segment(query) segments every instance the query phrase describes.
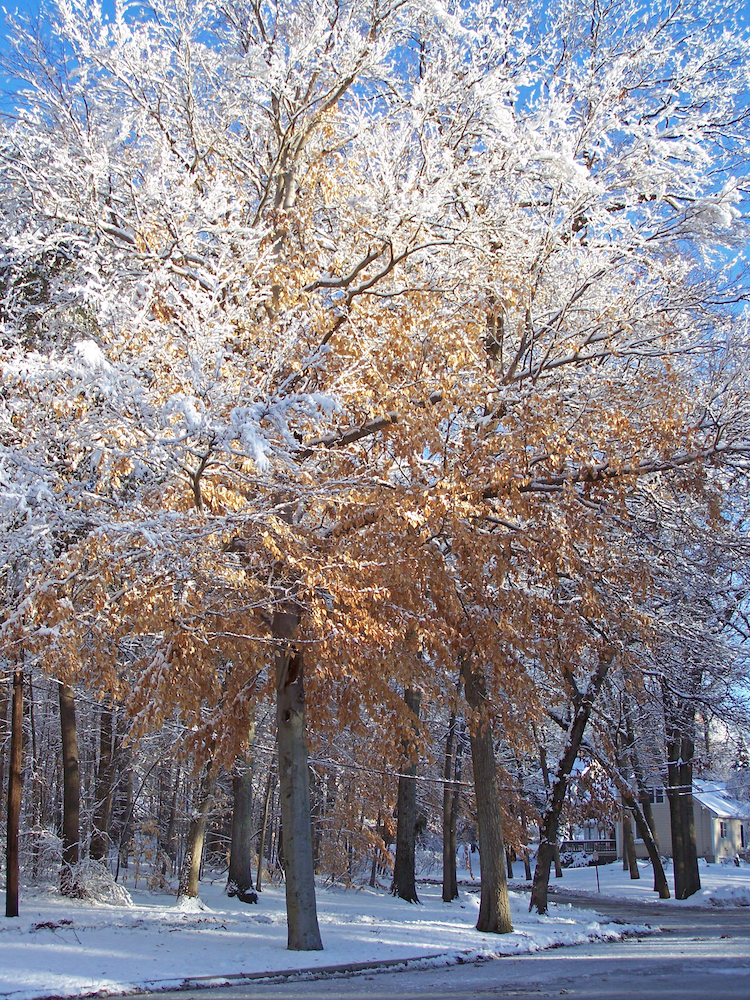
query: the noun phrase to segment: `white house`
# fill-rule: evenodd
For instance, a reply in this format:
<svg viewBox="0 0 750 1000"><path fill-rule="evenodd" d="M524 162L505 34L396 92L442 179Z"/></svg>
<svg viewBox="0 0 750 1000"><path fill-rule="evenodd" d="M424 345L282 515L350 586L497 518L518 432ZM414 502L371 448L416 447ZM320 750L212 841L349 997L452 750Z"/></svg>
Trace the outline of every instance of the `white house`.
<svg viewBox="0 0 750 1000"><path fill-rule="evenodd" d="M722 783L697 780L693 781L693 794L696 840L698 856L714 863L726 858L750 854L750 803L734 799ZM670 817L666 788L654 785L650 790L650 795L660 854L670 858L672 851ZM617 824L617 856L622 858L622 822ZM636 838L636 853L639 858L648 857L644 842Z"/></svg>

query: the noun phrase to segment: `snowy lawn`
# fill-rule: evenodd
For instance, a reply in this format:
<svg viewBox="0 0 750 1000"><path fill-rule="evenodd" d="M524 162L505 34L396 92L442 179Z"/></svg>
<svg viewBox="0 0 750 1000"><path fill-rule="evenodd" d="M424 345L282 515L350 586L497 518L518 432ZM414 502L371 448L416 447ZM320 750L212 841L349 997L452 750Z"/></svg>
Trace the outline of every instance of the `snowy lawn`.
<svg viewBox="0 0 750 1000"><path fill-rule="evenodd" d="M106 905L67 900L52 892L22 893L20 919L0 918L0 999L25 1000L51 995L67 997L123 992L138 987L167 988L194 977L214 977L221 982L222 976L375 961L425 958L439 964L481 956L522 953L557 945L620 937L627 927L600 922L591 912L577 911L567 905L553 906L549 917L533 917L527 913L528 895L512 893L514 934L501 936L480 934L475 929L480 896L466 887L454 904L442 904L439 886L422 886L419 891L423 905L415 906L393 898L385 890L319 888L318 912L325 951L314 953L287 952L283 887L265 887L258 905L245 905L223 895L223 882L201 884L201 904L177 906L174 897L132 890L132 905Z"/></svg>
<svg viewBox="0 0 750 1000"><path fill-rule="evenodd" d="M709 864L700 858L699 866L702 889L687 900L660 900L653 890L653 875L650 862L639 862L640 879L631 881L627 871L623 871L621 862L598 867L599 890L597 886L597 869L593 867L563 868L563 879L554 879L554 870L550 879L550 889L558 888L596 896L598 891L608 897L639 902L656 902L666 906L750 906L750 864L741 861L739 868L732 863ZM664 865L670 892L674 893L673 869L671 861ZM513 868L518 882L523 882L523 863L517 863Z"/></svg>

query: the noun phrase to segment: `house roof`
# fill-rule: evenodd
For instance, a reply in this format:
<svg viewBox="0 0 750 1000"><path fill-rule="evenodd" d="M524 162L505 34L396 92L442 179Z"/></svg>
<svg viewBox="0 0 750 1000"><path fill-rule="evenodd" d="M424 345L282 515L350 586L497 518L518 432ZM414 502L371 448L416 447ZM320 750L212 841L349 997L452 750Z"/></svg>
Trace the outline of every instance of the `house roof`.
<svg viewBox="0 0 750 1000"><path fill-rule="evenodd" d="M693 795L702 805L719 818L750 820L750 803L740 801L731 797L717 782L708 783L698 780L694 780Z"/></svg>

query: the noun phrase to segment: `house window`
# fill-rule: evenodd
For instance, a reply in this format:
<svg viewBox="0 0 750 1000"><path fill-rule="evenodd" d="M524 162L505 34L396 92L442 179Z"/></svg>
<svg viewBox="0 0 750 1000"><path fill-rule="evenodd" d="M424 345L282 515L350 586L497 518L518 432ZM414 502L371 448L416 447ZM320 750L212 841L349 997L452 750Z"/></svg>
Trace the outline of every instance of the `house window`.
<svg viewBox="0 0 750 1000"><path fill-rule="evenodd" d="M651 787L647 789L647 796L649 804L662 804L664 801L664 789L661 787Z"/></svg>
<svg viewBox="0 0 750 1000"><path fill-rule="evenodd" d="M726 839L728 831L727 826L727 821L720 821L719 825L720 829L719 831L721 839Z"/></svg>

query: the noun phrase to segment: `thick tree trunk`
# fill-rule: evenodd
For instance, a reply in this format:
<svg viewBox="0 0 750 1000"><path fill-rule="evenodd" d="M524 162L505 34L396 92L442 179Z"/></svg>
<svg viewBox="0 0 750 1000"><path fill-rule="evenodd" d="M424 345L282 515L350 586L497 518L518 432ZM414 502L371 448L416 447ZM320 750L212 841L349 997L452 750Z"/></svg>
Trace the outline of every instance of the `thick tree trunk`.
<svg viewBox="0 0 750 1000"><path fill-rule="evenodd" d="M403 767L398 786L396 848L393 878L390 893L414 904L419 902L416 890L415 867L415 848L417 809L416 794L416 752L411 745L413 741L405 740L403 745L411 762ZM404 693L404 700L416 719L420 717L421 693L407 688Z"/></svg>
<svg viewBox="0 0 750 1000"><path fill-rule="evenodd" d="M301 615L298 605L290 599L284 607L273 615L272 633L276 644L275 656L277 699L277 730L279 761L279 780L284 844L286 899L289 950L323 950L317 918L313 857L307 745L306 741L303 660L302 652L294 646Z"/></svg>
<svg viewBox="0 0 750 1000"><path fill-rule="evenodd" d="M186 848L180 873L178 896L196 898L199 894L199 879L208 813L212 804L217 770L212 761L208 763L202 775L198 793L198 799L193 809L189 826Z"/></svg>
<svg viewBox="0 0 750 1000"><path fill-rule="evenodd" d="M23 716L23 672L21 667L14 668L11 728L11 743L8 788L6 860L6 917L19 917L19 830L22 792Z"/></svg>
<svg viewBox="0 0 750 1000"><path fill-rule="evenodd" d="M113 727L113 711L111 705L101 704L99 760L96 777L96 787L95 796L96 802L90 848L90 858L106 863L109 847L109 830L114 782Z"/></svg>
<svg viewBox="0 0 750 1000"><path fill-rule="evenodd" d="M679 899L687 899L701 888L698 864L692 793L692 759L693 745L690 739L675 739L674 749L670 749L668 764L668 796L673 847L675 890L675 897Z"/></svg>
<svg viewBox="0 0 750 1000"><path fill-rule="evenodd" d="M694 752L695 713L693 705L689 703L680 704L664 683L662 688L667 736L667 761L668 781L667 792L670 810L670 820L674 868L675 895L676 899L686 899L701 889L698 865L692 790L692 763ZM695 686L701 680L689 676Z"/></svg>
<svg viewBox="0 0 750 1000"><path fill-rule="evenodd" d="M68 684L58 683L63 755L63 842L62 865L60 880L60 890L63 895L78 895L80 891L76 881L76 867L79 861L80 793L80 779L74 693L72 686Z"/></svg>
<svg viewBox="0 0 750 1000"><path fill-rule="evenodd" d="M257 897L253 890L252 869L253 854L252 833L252 768L250 760L246 759L237 761L236 772L233 776L233 802L230 857L227 887L227 895L236 896L245 902L256 902Z"/></svg>
<svg viewBox="0 0 750 1000"><path fill-rule="evenodd" d="M571 771L577 758L595 699L600 691L615 655L613 647L606 646L600 651L598 664L591 676L583 694L576 689L573 701L573 718L569 730L567 742L552 784L547 805L544 811L540 828L540 842L533 882L529 909L536 909L539 914L547 913L548 904L547 899L550 869L554 856L560 822Z"/></svg>
<svg viewBox="0 0 750 1000"><path fill-rule="evenodd" d="M474 714L469 726L477 810L477 823L481 868L481 890L479 915L476 927L480 931L488 933L509 933L513 931L505 870L505 854L491 723L487 707L487 697L484 677L480 667L468 658L463 661L461 668L467 702Z"/></svg>

